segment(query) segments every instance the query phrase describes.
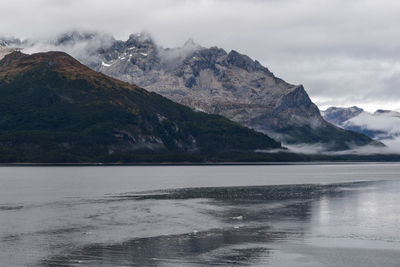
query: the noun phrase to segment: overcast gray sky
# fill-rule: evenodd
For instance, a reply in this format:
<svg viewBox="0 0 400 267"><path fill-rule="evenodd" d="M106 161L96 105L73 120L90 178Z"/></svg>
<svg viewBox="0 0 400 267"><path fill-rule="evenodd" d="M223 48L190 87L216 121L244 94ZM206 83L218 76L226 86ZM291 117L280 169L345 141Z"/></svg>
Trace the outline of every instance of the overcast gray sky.
<svg viewBox="0 0 400 267"><path fill-rule="evenodd" d="M400 1L392 0L191 0L111 0L0 0L0 35L40 38L73 29L105 31L120 39L126 39L129 34L144 30L150 32L158 43L166 47L179 46L190 37L203 46L219 46L227 50L234 49L260 61L278 76L289 82L296 84L303 84L314 102L322 108L332 105L342 106L357 105L368 110L374 110L378 108L400 109Z"/></svg>

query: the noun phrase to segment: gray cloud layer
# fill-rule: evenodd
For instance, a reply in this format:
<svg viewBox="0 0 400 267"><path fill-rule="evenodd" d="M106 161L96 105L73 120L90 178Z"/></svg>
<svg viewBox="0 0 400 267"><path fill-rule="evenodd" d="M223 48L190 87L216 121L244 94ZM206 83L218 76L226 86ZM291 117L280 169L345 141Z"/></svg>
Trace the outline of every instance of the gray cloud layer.
<svg viewBox="0 0 400 267"><path fill-rule="evenodd" d="M180 45L190 36L204 46L217 46L240 51L260 61L277 75L290 82L304 84L313 100L323 108L330 105L357 105L370 110L378 108L400 109L400 36L398 28L400 24L400 1L392 0L246 0L199 0L195 1L181 0L112 0L1 0L0 35L40 38L73 29L95 30L110 33L124 40L131 33L146 30L153 34L158 43L167 47Z"/></svg>

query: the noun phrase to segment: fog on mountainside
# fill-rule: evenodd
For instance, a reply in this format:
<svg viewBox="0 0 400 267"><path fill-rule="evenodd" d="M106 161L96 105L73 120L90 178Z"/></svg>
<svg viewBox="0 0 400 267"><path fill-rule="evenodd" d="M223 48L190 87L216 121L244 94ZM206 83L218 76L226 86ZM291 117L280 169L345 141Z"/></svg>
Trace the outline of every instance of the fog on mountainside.
<svg viewBox="0 0 400 267"><path fill-rule="evenodd" d="M326 110L321 112L321 113L326 120L342 128L365 134L374 139L382 142L389 147L383 151L385 151L400 153L400 113L395 111L387 110L378 110L373 113L368 112L358 107L343 108L337 107L331 107Z"/></svg>

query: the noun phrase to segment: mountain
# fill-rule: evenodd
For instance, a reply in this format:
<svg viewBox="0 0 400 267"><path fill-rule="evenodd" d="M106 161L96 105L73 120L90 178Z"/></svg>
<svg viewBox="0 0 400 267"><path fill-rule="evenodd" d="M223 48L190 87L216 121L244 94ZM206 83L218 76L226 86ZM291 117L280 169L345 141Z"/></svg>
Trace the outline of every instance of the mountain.
<svg viewBox="0 0 400 267"><path fill-rule="evenodd" d="M339 128L325 121L321 116L318 108L311 100L302 85L292 85L275 76L272 72L258 62L236 51L227 52L223 49L216 47L204 48L190 40L185 43L183 47L171 49L157 46L150 35L144 33L131 35L127 41L119 41L101 34L81 33L72 32L61 36L45 44L38 42L25 42L27 51L46 48L50 45L55 49L72 53L79 60L91 68L121 80L138 85L150 91L156 92L174 101L192 108L212 114L219 114L243 125L267 134L278 140L288 144L313 144L317 143L324 146L328 150L345 150L355 146L361 146L374 143L369 137Z"/></svg>
<svg viewBox="0 0 400 267"><path fill-rule="evenodd" d="M337 126L364 134L376 140L382 141L386 143L392 140L400 139L400 113L395 111L385 110L380 109L372 113L367 112L360 108L356 107L347 108L331 107L325 111L321 112L326 120L337 125Z"/></svg>
<svg viewBox="0 0 400 267"><path fill-rule="evenodd" d="M347 108L335 107L330 107L326 110L321 112L322 117L327 121L333 124L338 126L343 127L343 122L344 122L364 112L364 110L358 107L354 106L352 107Z"/></svg>
<svg viewBox="0 0 400 267"><path fill-rule="evenodd" d="M83 65L64 52L50 52L27 55L17 51L5 56L0 62L0 162L125 162L154 160L177 161L205 160L219 153L251 152L257 149L270 149L281 148L280 144L267 136L242 126L223 117L194 111L189 108L171 101L155 93L149 92L141 88L115 79L94 71Z"/></svg>

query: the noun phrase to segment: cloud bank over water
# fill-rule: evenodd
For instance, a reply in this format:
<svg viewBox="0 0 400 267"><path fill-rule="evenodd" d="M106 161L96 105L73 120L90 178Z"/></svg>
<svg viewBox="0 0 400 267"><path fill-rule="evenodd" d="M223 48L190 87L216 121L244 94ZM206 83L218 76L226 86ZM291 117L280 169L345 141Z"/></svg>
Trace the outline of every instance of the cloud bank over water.
<svg viewBox="0 0 400 267"><path fill-rule="evenodd" d="M285 145L288 149L289 152L305 154L314 155L318 154L321 155L329 155L333 156L338 155L376 155L374 154L381 155L396 154L400 154L400 138L396 139L390 140L383 140L383 143L387 146L383 147L370 145L366 146L354 146L347 150L337 151L329 151L327 147L322 144L307 144L289 145Z"/></svg>

